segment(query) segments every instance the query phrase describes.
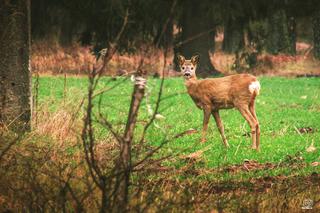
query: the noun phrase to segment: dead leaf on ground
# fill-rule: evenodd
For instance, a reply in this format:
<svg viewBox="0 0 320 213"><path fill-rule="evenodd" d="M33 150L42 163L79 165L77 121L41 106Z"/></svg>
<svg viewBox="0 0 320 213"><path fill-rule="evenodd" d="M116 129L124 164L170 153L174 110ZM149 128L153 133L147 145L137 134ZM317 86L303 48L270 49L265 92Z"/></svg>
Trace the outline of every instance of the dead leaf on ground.
<svg viewBox="0 0 320 213"><path fill-rule="evenodd" d="M298 128L298 131L301 133L313 133L317 130L315 128L309 127L301 127L303 128Z"/></svg>
<svg viewBox="0 0 320 213"><path fill-rule="evenodd" d="M320 164L320 162L312 162L311 165L314 166L319 166Z"/></svg>
<svg viewBox="0 0 320 213"><path fill-rule="evenodd" d="M181 157L179 158L188 160L195 159L193 160L201 158L203 153L211 148L212 145L209 145L207 146L202 149L195 152L191 153L190 154L181 156Z"/></svg>
<svg viewBox="0 0 320 213"><path fill-rule="evenodd" d="M310 145L306 150L308 152L315 152L316 151L316 147L314 145L314 141L312 141L312 143Z"/></svg>

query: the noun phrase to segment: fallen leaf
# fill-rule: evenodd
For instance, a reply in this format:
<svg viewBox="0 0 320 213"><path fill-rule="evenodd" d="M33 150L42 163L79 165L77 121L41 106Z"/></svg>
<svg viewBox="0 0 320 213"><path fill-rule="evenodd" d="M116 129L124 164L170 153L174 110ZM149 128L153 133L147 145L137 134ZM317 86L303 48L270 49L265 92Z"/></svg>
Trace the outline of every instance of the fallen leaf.
<svg viewBox="0 0 320 213"><path fill-rule="evenodd" d="M316 151L316 149L314 145L314 141L312 141L311 145L305 150L308 152L312 152Z"/></svg>
<svg viewBox="0 0 320 213"><path fill-rule="evenodd" d="M301 133L311 133L315 132L315 129L311 127L301 127L303 128L299 128L298 131Z"/></svg>
<svg viewBox="0 0 320 213"><path fill-rule="evenodd" d="M313 166L319 166L320 164L320 162L314 162L310 164Z"/></svg>
<svg viewBox="0 0 320 213"><path fill-rule="evenodd" d="M161 120L166 118L164 116L160 114L156 114L155 117L156 119Z"/></svg>
<svg viewBox="0 0 320 213"><path fill-rule="evenodd" d="M299 98L303 99L307 99L307 98L306 94L305 96L302 96Z"/></svg>

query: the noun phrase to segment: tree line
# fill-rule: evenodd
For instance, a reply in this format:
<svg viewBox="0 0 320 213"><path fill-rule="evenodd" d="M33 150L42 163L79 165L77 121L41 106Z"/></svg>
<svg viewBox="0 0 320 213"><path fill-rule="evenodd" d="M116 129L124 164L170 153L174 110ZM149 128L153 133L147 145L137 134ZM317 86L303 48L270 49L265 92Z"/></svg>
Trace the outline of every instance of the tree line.
<svg viewBox="0 0 320 213"><path fill-rule="evenodd" d="M297 24L302 18L312 29L313 35L308 37L314 44L314 57L320 59L320 18L319 1L313 0L272 0L268 1L254 0L211 0L164 0L160 1L154 0L96 0L92 1L82 0L55 0L49 1L33 0L31 4L32 26L32 40L45 39L55 39L61 46L67 46L76 41L84 45L93 45L96 52L105 47L121 26L126 7L130 10L128 26L124 37L118 46L121 52L133 53L142 45L153 45L159 47L168 47L173 48L175 53L180 53L189 57L196 52L201 55L201 66L199 70L200 74L205 75L214 74L215 69L210 62L209 52L214 52L215 48L214 36L219 29L223 29L224 35L222 50L228 53L237 53L252 45L258 51L265 51L275 55L280 53L294 55L296 54L297 29ZM162 29L170 13L171 9L175 9L173 15L164 31ZM155 43L163 33L159 43Z"/></svg>

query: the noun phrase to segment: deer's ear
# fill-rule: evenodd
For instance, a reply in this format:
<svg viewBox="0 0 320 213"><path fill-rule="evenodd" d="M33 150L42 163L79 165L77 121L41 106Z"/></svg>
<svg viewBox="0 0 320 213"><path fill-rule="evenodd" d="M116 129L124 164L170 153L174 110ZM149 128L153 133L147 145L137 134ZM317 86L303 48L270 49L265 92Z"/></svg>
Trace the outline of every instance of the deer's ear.
<svg viewBox="0 0 320 213"><path fill-rule="evenodd" d="M184 64L185 60L185 57L179 54L177 57L177 58L179 65L180 65Z"/></svg>
<svg viewBox="0 0 320 213"><path fill-rule="evenodd" d="M198 64L199 62L200 57L197 53L197 55L192 56L191 61L194 65Z"/></svg>

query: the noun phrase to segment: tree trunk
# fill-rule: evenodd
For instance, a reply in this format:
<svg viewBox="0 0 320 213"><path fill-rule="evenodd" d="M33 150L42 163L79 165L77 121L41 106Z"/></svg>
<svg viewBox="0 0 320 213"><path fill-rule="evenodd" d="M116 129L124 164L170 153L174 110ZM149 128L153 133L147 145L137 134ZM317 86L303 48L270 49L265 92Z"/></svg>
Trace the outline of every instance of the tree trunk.
<svg viewBox="0 0 320 213"><path fill-rule="evenodd" d="M0 123L7 126L14 131L24 131L30 129L31 111L31 72L29 54L30 56L30 0L21 0L9 1L2 1L0 8L0 60L0 79Z"/></svg>
<svg viewBox="0 0 320 213"><path fill-rule="evenodd" d="M314 46L313 53L314 51L314 56L316 59L320 59L320 10L317 10L313 15L313 42Z"/></svg>
<svg viewBox="0 0 320 213"><path fill-rule="evenodd" d="M222 46L223 51L227 52L228 53L235 53L240 51L244 46L244 37L243 26L243 22L240 18L236 18L234 19L231 17L229 17L225 25L224 26L224 38Z"/></svg>
<svg viewBox="0 0 320 213"><path fill-rule="evenodd" d="M296 29L296 21L295 17L291 16L288 21L288 30L289 42L288 53L292 55L295 55L296 53L296 40L297 36Z"/></svg>
<svg viewBox="0 0 320 213"><path fill-rule="evenodd" d="M72 23L72 19L69 13L69 11L62 9L59 10L61 20L60 21L59 31L58 38L59 40L59 44L64 47L70 46L72 43L73 35L73 31L75 23Z"/></svg>
<svg viewBox="0 0 320 213"><path fill-rule="evenodd" d="M132 95L131 103L130 107L126 126L124 134L123 140L120 145L120 152L118 168L119 173L117 177L119 184L117 191L118 191L115 198L115 204L114 208L115 212L126 212L127 210L129 198L128 197L130 183L131 167L131 149L133 137L140 105L144 96L145 90L145 84L136 83Z"/></svg>
<svg viewBox="0 0 320 213"><path fill-rule="evenodd" d="M206 77L212 75L217 74L217 72L213 66L210 59L209 50L213 48L209 47L215 37L211 37L212 33L216 28L213 26L209 26L208 22L207 17L203 12L207 10L203 10L206 4L201 4L195 0L187 0L183 2L183 15L181 25L182 31L180 40L181 42L175 49L175 54L178 54L179 53L190 59L194 54L200 54L200 63L197 69L197 74L201 77ZM174 62L177 64L177 61Z"/></svg>
<svg viewBox="0 0 320 213"><path fill-rule="evenodd" d="M268 22L268 26L267 47L267 51L272 54L286 53L290 53L290 42L288 30L288 24L285 10L283 9L272 8L269 13Z"/></svg>

